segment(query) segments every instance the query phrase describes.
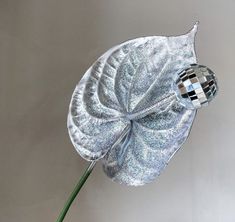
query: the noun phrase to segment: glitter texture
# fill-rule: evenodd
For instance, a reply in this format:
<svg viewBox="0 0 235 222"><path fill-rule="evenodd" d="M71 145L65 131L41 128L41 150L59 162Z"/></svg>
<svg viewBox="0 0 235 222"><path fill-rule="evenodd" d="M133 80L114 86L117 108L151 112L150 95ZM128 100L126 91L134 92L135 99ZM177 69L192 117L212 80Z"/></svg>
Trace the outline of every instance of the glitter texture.
<svg viewBox="0 0 235 222"><path fill-rule="evenodd" d="M196 57L194 49L194 40L197 29L197 23L191 31L183 35L166 37L160 36L143 37L125 42L110 49L95 62L87 71L76 87L71 100L68 117L68 129L71 140L78 153L88 161L102 159L104 171L112 180L129 185L142 185L153 181L164 169L172 157L185 141L189 134L191 126L195 117L196 111L185 106L179 101L177 94L178 88L176 83L180 71L196 62Z"/></svg>

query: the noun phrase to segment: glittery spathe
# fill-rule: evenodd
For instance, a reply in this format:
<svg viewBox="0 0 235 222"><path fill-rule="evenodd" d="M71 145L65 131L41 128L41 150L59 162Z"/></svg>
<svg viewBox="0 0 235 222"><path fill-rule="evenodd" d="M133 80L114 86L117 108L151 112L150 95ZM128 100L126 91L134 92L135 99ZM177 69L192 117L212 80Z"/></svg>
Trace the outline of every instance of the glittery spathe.
<svg viewBox="0 0 235 222"><path fill-rule="evenodd" d="M181 146L187 138L196 113L195 109L190 109L181 103L177 94L178 88L176 83L179 71L197 62L194 47L194 40L197 29L197 23L191 31L183 35L170 37L156 36L139 38L125 42L110 49L95 62L87 71L84 76L76 87L71 100L68 118L68 129L71 140L78 153L88 161L102 159L104 171L112 180L129 185L141 185L153 181L162 171L175 153Z"/></svg>

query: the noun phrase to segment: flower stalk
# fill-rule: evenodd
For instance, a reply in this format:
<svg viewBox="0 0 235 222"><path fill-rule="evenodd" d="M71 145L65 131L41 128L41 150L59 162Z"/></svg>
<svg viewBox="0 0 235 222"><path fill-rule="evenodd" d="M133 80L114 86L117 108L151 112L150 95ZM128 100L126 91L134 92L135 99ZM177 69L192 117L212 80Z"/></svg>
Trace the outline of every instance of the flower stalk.
<svg viewBox="0 0 235 222"><path fill-rule="evenodd" d="M72 203L78 194L85 183L87 179L91 173L94 168L96 161L92 161L85 171L81 177L79 181L70 195L63 208L56 222L62 222L64 219Z"/></svg>

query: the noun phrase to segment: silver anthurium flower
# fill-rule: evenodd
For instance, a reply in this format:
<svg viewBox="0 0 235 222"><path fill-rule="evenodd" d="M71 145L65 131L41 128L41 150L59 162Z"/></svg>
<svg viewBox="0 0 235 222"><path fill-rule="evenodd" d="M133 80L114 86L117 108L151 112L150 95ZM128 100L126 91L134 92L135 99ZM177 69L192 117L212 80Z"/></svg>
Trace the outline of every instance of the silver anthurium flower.
<svg viewBox="0 0 235 222"><path fill-rule="evenodd" d="M196 109L207 104L215 95L217 91L216 79L213 72L205 66L198 65L194 48L194 41L197 30L197 22L192 29L184 35L167 37L161 36L142 37L125 42L110 49L97 60L87 71L75 89L71 100L68 117L68 129L71 140L78 153L88 161L94 161L102 159L104 172L113 180L124 184L137 186L153 181L163 170L187 138L196 114Z"/></svg>

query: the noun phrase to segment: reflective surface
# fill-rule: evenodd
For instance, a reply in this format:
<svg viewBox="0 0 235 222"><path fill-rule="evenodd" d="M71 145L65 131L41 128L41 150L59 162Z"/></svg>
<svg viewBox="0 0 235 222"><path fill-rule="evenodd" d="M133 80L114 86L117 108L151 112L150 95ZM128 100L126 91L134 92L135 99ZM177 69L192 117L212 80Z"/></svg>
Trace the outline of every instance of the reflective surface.
<svg viewBox="0 0 235 222"><path fill-rule="evenodd" d="M188 67L179 73L179 77L177 81L177 83L179 90L179 98L185 106L191 108L191 109L200 108L209 104L216 95L218 90L217 81L214 73L208 67L201 65L196 64L192 64Z"/></svg>

